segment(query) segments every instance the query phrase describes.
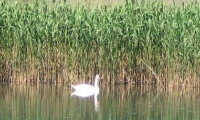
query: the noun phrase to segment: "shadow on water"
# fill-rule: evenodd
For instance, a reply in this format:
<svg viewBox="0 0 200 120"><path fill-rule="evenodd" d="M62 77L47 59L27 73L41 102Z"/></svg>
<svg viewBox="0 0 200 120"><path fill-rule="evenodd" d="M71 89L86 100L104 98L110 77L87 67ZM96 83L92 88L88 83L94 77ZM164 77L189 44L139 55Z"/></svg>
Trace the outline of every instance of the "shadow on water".
<svg viewBox="0 0 200 120"><path fill-rule="evenodd" d="M166 90L155 86L126 86L122 85L116 86L102 86L98 95L94 95L89 97L84 98L76 96L71 96L73 90L67 86L51 85L44 84L34 85L16 85L4 85L6 84L0 86L0 102L1 106L0 111L0 119L13 119L17 120L26 119L32 120L39 119L37 120L46 119L50 120L55 119L82 120L95 119L104 120L108 119L117 120L136 120L140 119L151 120L155 119L164 120L181 120L185 119L196 120L200 118L200 102L199 104L200 97L198 89L170 89Z"/></svg>

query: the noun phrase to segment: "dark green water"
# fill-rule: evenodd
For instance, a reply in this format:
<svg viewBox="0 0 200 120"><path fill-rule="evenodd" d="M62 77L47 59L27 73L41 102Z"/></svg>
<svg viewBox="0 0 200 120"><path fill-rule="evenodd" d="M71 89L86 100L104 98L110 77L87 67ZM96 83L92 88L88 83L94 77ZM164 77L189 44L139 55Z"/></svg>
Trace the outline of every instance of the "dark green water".
<svg viewBox="0 0 200 120"><path fill-rule="evenodd" d="M200 119L200 96L199 92L195 89L183 90L184 89L174 90L166 90L159 88L155 86L147 87L125 86L105 87L105 86L100 88L100 92L97 97L96 101L93 96L87 98L83 98L75 96L71 96L72 89L66 86L50 85L41 85L1 85L0 90L0 119L5 120L196 120Z"/></svg>

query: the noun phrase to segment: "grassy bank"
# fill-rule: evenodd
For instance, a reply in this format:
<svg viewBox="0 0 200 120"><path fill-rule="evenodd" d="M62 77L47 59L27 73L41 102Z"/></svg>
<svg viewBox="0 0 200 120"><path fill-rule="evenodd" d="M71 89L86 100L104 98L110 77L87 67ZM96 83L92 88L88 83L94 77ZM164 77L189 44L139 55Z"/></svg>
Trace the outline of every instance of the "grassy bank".
<svg viewBox="0 0 200 120"><path fill-rule="evenodd" d="M138 3L127 3L126 5L109 7L105 6L100 6L92 8L88 8L80 5L74 8L72 8L65 3L60 3L50 7L45 4L24 4L20 3L8 4L2 1L0 4L0 58L0 76L2 81L38 82L79 82L87 79L92 80L94 73L101 73L104 77L106 83L113 83L117 81L130 81L132 83L142 84L153 83L191 85L199 85L200 47L200 36L199 32L200 24L200 10L198 4L190 4L182 8L174 6L166 6L162 3L155 2L146 4Z"/></svg>

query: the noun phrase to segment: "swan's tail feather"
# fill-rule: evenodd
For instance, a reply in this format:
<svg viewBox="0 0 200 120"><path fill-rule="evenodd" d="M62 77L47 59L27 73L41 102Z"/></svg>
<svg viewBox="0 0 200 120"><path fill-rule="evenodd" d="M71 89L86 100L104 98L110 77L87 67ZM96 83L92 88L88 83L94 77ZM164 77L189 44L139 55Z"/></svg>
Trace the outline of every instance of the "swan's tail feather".
<svg viewBox="0 0 200 120"><path fill-rule="evenodd" d="M71 84L71 87L74 89L76 89L74 85Z"/></svg>
<svg viewBox="0 0 200 120"><path fill-rule="evenodd" d="M72 96L76 93L74 92L70 95Z"/></svg>

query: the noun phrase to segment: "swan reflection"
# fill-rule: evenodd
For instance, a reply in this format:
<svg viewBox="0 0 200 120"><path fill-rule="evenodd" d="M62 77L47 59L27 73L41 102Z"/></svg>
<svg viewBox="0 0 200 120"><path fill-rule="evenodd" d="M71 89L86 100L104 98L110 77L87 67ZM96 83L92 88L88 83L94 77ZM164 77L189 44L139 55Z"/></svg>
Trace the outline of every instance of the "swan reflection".
<svg viewBox="0 0 200 120"><path fill-rule="evenodd" d="M79 91L76 91L72 93L71 96L75 96L73 95L80 97L85 98L89 97L93 95L94 97L94 101L95 111L98 112L99 110L99 102L97 98L97 97L99 93L99 92L94 94L88 95L90 94L84 94Z"/></svg>

